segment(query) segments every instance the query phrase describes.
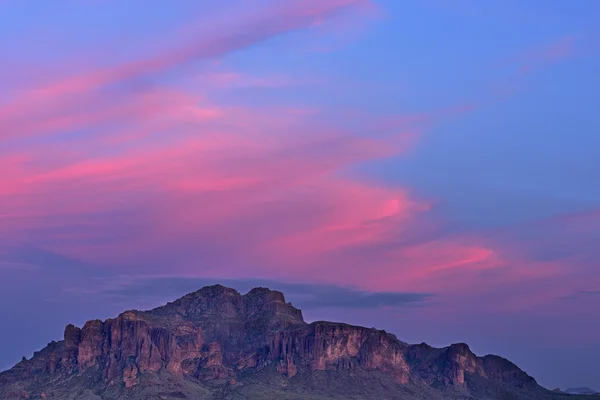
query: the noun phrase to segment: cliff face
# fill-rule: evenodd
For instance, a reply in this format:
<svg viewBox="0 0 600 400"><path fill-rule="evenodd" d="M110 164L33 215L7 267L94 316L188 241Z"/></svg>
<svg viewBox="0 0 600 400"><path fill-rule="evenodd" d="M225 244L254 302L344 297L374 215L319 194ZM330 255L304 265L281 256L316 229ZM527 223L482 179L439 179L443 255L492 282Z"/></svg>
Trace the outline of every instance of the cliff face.
<svg viewBox="0 0 600 400"><path fill-rule="evenodd" d="M323 371L332 371L342 377L360 374L380 374L399 387L419 386L437 390L468 393L484 380L497 388L539 389L534 380L507 360L494 356L476 357L464 343L438 349L425 345L407 345L384 331L330 322L304 323L301 311L286 302L282 293L258 287L245 295L219 285L201 289L164 306L148 311L126 311L114 319L89 321L81 329L70 324L65 328L63 341L51 343L30 360L25 360L0 375L0 398L49 398L61 385L90 386L111 399L134 393L134 389L143 385L143 377L168 377L169 382L215 383L235 387L245 380L268 376L266 383L278 378L295 382ZM160 380L155 385L166 384Z"/></svg>
<svg viewBox="0 0 600 400"><path fill-rule="evenodd" d="M272 360L267 342L271 332L305 325L301 311L286 303L282 293L258 288L243 296L234 290L220 286L212 286L188 295L175 302L148 312L127 311L115 318L103 322L99 320L88 321L81 329L69 324L65 330L62 355L48 360L48 366L43 370L53 372L60 368L63 372L80 374L89 369L98 371L106 382L112 385L122 382L128 387L138 384L138 376L145 371L157 372L163 369L176 376L187 375L203 380L219 379L236 376L234 371L257 367ZM257 349L268 350L261 354Z"/></svg>
<svg viewBox="0 0 600 400"><path fill-rule="evenodd" d="M400 383L409 383L409 369L404 357L407 345L399 341L393 336L381 331L348 325L325 322L316 322L298 329L277 332L267 347L268 361L279 362L278 370L291 377L296 374L299 366L317 371L332 370L352 370L358 367L368 370L377 370L389 373Z"/></svg>

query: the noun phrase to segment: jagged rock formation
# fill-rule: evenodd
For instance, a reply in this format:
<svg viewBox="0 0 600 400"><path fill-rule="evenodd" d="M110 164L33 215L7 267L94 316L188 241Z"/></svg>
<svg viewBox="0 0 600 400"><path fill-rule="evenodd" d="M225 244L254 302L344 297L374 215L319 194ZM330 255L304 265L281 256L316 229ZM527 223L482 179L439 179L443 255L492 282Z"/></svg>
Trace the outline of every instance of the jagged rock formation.
<svg viewBox="0 0 600 400"><path fill-rule="evenodd" d="M126 311L114 319L89 321L81 329L69 324L65 329L63 341L51 343L29 360L24 360L10 370L0 374L0 399L73 399L166 398L299 399L341 398L370 399L560 399L573 397L545 390L517 366L498 356L476 357L466 344L456 344L440 349L423 344L410 345L383 331L331 322L305 323L300 310L287 303L282 293L264 288L256 288L243 295L232 289L217 285L201 289L164 306L148 311Z"/></svg>

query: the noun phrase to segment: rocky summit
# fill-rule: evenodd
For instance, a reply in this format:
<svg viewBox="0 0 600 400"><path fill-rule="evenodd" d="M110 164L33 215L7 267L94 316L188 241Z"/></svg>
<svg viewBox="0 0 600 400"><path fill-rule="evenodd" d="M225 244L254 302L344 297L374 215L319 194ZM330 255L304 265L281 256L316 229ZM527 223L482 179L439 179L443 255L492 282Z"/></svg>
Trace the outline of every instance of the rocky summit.
<svg viewBox="0 0 600 400"><path fill-rule="evenodd" d="M23 360L11 369L0 374L0 399L323 399L600 399L595 396L575 396L549 391L538 385L534 379L506 359L492 355L477 357L466 344L454 344L445 348L434 348L425 344L410 345L401 341L394 335L381 330L324 321L306 323L300 310L286 302L283 293L258 287L243 295L230 288L217 285L203 288L166 305L147 311L126 311L114 319L89 321L81 328L69 324L65 329L63 340L51 343L28 360Z"/></svg>

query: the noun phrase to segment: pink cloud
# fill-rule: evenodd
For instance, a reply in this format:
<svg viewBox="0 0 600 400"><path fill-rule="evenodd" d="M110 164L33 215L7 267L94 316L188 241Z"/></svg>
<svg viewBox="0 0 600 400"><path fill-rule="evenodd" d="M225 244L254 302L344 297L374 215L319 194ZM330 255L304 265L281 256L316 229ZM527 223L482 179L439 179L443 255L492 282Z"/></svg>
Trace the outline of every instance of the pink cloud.
<svg viewBox="0 0 600 400"><path fill-rule="evenodd" d="M98 69L70 76L21 93L8 104L0 107L0 131L4 137L20 138L24 136L45 134L95 125L106 119L127 117L133 114L145 113L149 115L157 114L157 107L165 107L160 102L170 101L159 96L148 98L146 93L129 93L136 100L134 104L118 104L118 99L124 94L114 91L114 86L123 85L148 76L159 75L179 66L193 62L219 57L278 35L307 27L316 19L330 17L348 8L369 2L369 0L295 0L283 3L276 2L269 8L222 21L214 27L212 31L190 44L168 50L156 56L111 67ZM241 34L237 32L252 32L252 35ZM33 114L38 115L36 119L29 118ZM112 104L117 98L117 105Z"/></svg>
<svg viewBox="0 0 600 400"><path fill-rule="evenodd" d="M0 169L9 177L0 181L0 234L12 243L29 243L111 267L129 265L132 270L169 268L170 273L222 277L257 276L352 285L371 290L425 290L457 297L468 289L491 290L490 280L484 274L499 274L492 283L505 286L555 275L563 268L561 263L531 261L522 250L478 235L438 235L438 227L426 220L434 202L416 197L410 189L354 177L350 172L357 165L407 153L425 129L475 108L472 104L417 115L397 115L381 119L358 113L343 112L344 122L353 122L353 132L336 124L327 110L316 110L304 103L294 107L232 106L215 102L209 92L201 94L164 85L134 86L140 78L159 75L192 62L217 58L275 36L311 25L351 7L370 2L355 0L275 2L272 8L229 20L215 32L186 46L112 67L84 71L18 93L13 102L0 106L0 141L22 144L11 156L0 153ZM231 85L276 86L290 84L294 80L251 77L244 73L217 70L204 77L216 90ZM551 60L565 53L559 47L540 56ZM82 133L68 140L59 135L74 131Z"/></svg>
<svg viewBox="0 0 600 400"><path fill-rule="evenodd" d="M254 76L234 72L214 71L204 71L199 74L197 78L201 88L215 88L219 89L224 88L266 88L270 89L295 87L309 83L316 82L316 80L298 79L282 74L276 75Z"/></svg>
<svg viewBox="0 0 600 400"><path fill-rule="evenodd" d="M346 169L363 162L403 154L415 139L411 131L373 138L359 135L331 126L306 122L312 120L312 114L274 113L268 109L222 109L211 119L220 123L219 128L203 125L203 119L192 119L178 135L154 144L145 137L132 138L127 147L92 137L81 139L81 155L60 157L60 142L49 149L62 163L49 166L42 162L49 148L35 148L25 154L2 159L3 167L13 172L13 179L2 186L3 222L0 232L9 233L15 241L35 238L40 246L87 260L120 265L181 252L186 257L171 261L171 270L186 274L240 276L244 262L253 264L252 275L304 280L318 276L318 281L359 286L372 290L425 290L443 293L460 292L467 285L480 285L487 280L478 278L478 272L504 267L506 263L498 249L476 237L445 237L411 242L414 228L431 206L430 202L412 198L410 190L353 179L343 174ZM375 126L385 126L392 132L403 131L431 116L392 118ZM504 269L509 282L537 279L519 270ZM194 115L195 102L181 93L170 97L183 100L177 107ZM214 252L216 265L202 265L192 261L207 251ZM209 243L218 240L221 250L197 249L198 243ZM131 115L130 123L144 124L145 115ZM268 134L273 128L285 130L285 134ZM176 118L173 126L180 126L182 119ZM95 215L107 215L99 220Z"/></svg>
<svg viewBox="0 0 600 400"><path fill-rule="evenodd" d="M520 71L523 73L530 73L533 69L541 66L568 58L573 55L573 39L570 37L566 37L539 51L535 51L523 56Z"/></svg>
<svg viewBox="0 0 600 400"><path fill-rule="evenodd" d="M385 15L383 10L376 2L362 2L352 9L354 14L360 15L360 19L351 21L344 19L338 19L334 21L326 21L322 18L316 19L311 26L311 32L315 39L316 45L312 45L306 49L312 52L332 52L343 48L355 41L366 32L370 22L381 19Z"/></svg>
<svg viewBox="0 0 600 400"><path fill-rule="evenodd" d="M28 156L3 160L16 176L3 194L3 230L12 232L14 239L40 236L41 244L65 253L94 260L127 262L159 248L169 252L170 246L191 252L190 238L205 239L217 231L227 247L239 251L239 255L265 264L255 272L271 273L273 268L283 268L283 276L306 276L334 259L356 270L367 261L364 257L351 264L346 256L337 253L389 240L393 232L408 236L402 225L429 209L427 204L410 198L408 190L352 180L338 174L358 163L401 154L414 139L411 132L371 138L324 125L302 124L311 114L274 114L269 110L221 109L209 117L221 124L221 128L202 126L203 118L185 120L183 109L193 116L201 108L185 95L159 91L151 95L170 99L162 115L176 114L175 125L190 122L181 134L156 145L144 138L132 138L135 147L119 148L114 142L98 141L94 136L81 139L80 156L59 157L60 143L52 151L64 163L50 167L41 162L49 148L30 149ZM426 277L423 269L465 264L465 253L445 251L425 267L415 264L422 251L415 247L395 253L410 260L404 267L404 276L414 276L413 281ZM257 219L266 227L258 234L253 227L241 233L222 228L233 222ZM394 252L386 252L385 259L372 259L379 264L370 274L380 277L394 267ZM142 224L125 240L114 242L115 230L121 224ZM100 214L112 215L130 207L132 214L99 222L89 216ZM348 284L367 283L373 288L383 288L382 283L356 274L356 281L348 280ZM144 124L147 114L128 114L128 123ZM72 231L38 235L35 231L61 228L68 225ZM288 129L285 134L274 135L262 133L276 127ZM408 128L413 118L400 118L402 130ZM329 266L329 279L335 277L337 267ZM402 282L392 279L385 283L401 286ZM106 119L111 122L116 118L108 112ZM101 149L109 155L93 155ZM306 262L305 268L297 268L301 262ZM189 264L183 270L197 267Z"/></svg>
<svg viewBox="0 0 600 400"><path fill-rule="evenodd" d="M512 58L506 60L500 63L504 65L508 64L517 66L520 73L525 74L529 73L536 69L570 58L574 55L574 39L570 35L559 39L553 43L536 49L532 49Z"/></svg>

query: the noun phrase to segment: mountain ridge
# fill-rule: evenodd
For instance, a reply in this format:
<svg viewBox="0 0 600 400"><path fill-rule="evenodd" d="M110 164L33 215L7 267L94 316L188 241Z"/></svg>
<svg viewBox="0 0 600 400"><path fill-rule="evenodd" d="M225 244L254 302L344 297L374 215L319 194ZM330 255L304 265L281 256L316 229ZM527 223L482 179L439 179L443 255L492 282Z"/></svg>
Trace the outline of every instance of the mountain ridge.
<svg viewBox="0 0 600 400"><path fill-rule="evenodd" d="M436 349L424 343L411 345L400 340L395 335L382 330L326 321L305 322L301 311L285 300L283 292L257 287L243 295L234 289L219 285L207 286L164 305L147 311L129 310L105 321L91 319L80 328L70 324L66 326L63 341L52 341L29 360L23 360L8 371L0 373L0 396L4 399L63 399L172 398L215 399L293 398L314 399L326 398L385 399L598 399L593 396L569 396L544 389L531 377L510 361L497 355L476 356L464 342Z"/></svg>
<svg viewBox="0 0 600 400"><path fill-rule="evenodd" d="M565 393L574 394L585 394L587 395L600 394L600 392L588 387L577 387L573 388L568 388L564 390Z"/></svg>

